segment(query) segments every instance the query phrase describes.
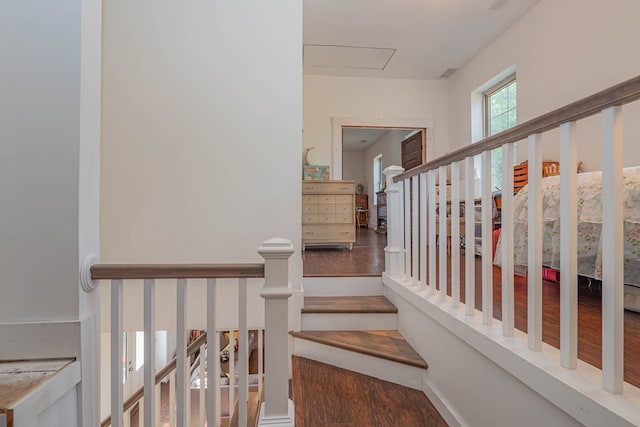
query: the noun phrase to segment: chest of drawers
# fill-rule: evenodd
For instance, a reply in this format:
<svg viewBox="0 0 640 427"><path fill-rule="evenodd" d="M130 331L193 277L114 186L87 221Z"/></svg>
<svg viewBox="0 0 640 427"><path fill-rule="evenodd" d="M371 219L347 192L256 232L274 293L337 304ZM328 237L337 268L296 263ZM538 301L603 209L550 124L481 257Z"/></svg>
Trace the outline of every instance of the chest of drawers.
<svg viewBox="0 0 640 427"><path fill-rule="evenodd" d="M308 245L346 245L351 251L355 238L355 181L302 181L302 250L304 251Z"/></svg>

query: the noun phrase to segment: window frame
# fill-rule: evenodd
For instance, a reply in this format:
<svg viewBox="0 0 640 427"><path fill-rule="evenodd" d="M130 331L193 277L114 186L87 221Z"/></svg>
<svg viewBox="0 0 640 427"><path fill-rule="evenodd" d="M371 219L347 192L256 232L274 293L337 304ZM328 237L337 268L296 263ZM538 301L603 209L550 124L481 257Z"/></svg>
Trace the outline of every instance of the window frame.
<svg viewBox="0 0 640 427"><path fill-rule="evenodd" d="M486 90L482 92L483 102L483 134L484 138L491 136L490 130L489 105L489 101L490 97L506 87L517 80L515 72L508 76ZM517 103L516 105L516 116L517 114ZM516 91L517 94L517 88Z"/></svg>
<svg viewBox="0 0 640 427"><path fill-rule="evenodd" d="M490 98L497 93L505 89L510 85L517 82L516 73L514 72L482 92L481 91L482 99L483 131L483 138L486 138L496 134L491 134L491 121L489 116L490 110L489 106ZM492 179L491 185L493 190L502 191L502 183L501 174L499 177L495 175L496 171L492 169ZM514 149L513 157L514 165L517 165L517 145ZM494 155L497 155L497 149L501 154L502 147L492 150L492 164L495 159L493 159ZM503 130L506 130L517 125L517 101L514 109L516 116L516 122L510 127ZM517 98L517 85L516 87L516 100ZM507 110L507 113L512 110Z"/></svg>

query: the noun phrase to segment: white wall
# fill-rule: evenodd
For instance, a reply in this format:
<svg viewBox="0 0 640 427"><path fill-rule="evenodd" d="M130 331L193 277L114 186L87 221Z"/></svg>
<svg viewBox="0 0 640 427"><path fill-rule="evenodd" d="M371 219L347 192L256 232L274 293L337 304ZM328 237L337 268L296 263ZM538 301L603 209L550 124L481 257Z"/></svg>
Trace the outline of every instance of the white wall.
<svg viewBox="0 0 640 427"><path fill-rule="evenodd" d="M404 119L430 120L434 122L434 155L439 155L447 151L449 127L448 122L448 84L446 80L418 80L363 78L310 75L304 75L304 146L315 146L320 160L319 164L332 164L332 118L378 119L380 127Z"/></svg>
<svg viewBox="0 0 640 427"><path fill-rule="evenodd" d="M101 224L103 261L155 263L170 262L197 262L234 263L263 261L256 251L262 241L277 236L291 239L298 251L300 247L302 90L301 48L301 4L297 2L217 2L203 1L183 2L148 0L135 2L117 0L104 3L104 43L102 141L102 197ZM294 287L301 287L301 258L295 253L291 259L290 276ZM168 301L176 290L168 286ZM124 309L129 312L137 310L136 306Z"/></svg>
<svg viewBox="0 0 640 427"><path fill-rule="evenodd" d="M640 15L640 3L636 0L614 0L606 2L575 0L541 0L532 10L465 66L450 78L449 122L452 150L467 145L471 139L470 93L503 70L515 64L518 84L518 123L525 121L637 75L640 71L640 56L636 54L640 31L637 20ZM579 122L578 129L579 152L578 159L584 163L585 170L599 170L601 165L600 130L600 118ZM626 139L624 161L627 166L640 164L640 121L636 119L640 113L640 105L636 103L625 108L624 134ZM553 160L559 159L557 131L546 136L543 158ZM520 160L525 158L526 148L523 143L518 156Z"/></svg>
<svg viewBox="0 0 640 427"><path fill-rule="evenodd" d="M0 322L40 320L67 320L77 318L79 309L78 278L78 178L80 123L80 9L73 0L54 3L19 2L3 7L0 16L0 130L0 198L2 202L2 220L0 224L0 267L3 295L0 299Z"/></svg>
<svg viewBox="0 0 640 427"><path fill-rule="evenodd" d="M345 180L352 180L356 181L356 184L361 183L366 185L364 173L364 151L343 151L343 174L342 178Z"/></svg>
<svg viewBox="0 0 640 427"><path fill-rule="evenodd" d="M99 170L101 37L102 3L98 0L63 0L56 2L14 2L3 6L0 21L0 195L2 201L0 229L0 280L4 297L0 299L0 335L9 336L11 351L4 351L0 358L11 358L11 353L33 348L27 331L48 329L56 332L42 335L36 350L27 355L31 358L46 358L59 353L60 343L74 343L64 346L65 356L79 358L84 375L77 396L63 400L63 411L73 414L66 417L70 426L79 419L84 426L98 423L98 385L96 380L99 360L97 307L99 303L98 293L86 294L79 287L79 271L82 260L89 254L99 254Z"/></svg>
<svg viewBox="0 0 640 427"><path fill-rule="evenodd" d="M391 289L387 288L387 296L398 308L398 329L401 333L429 365L427 373L427 383L446 401L448 409L454 413L463 426L555 426L553 427L582 425L549 401L518 380L504 369L496 364Z"/></svg>

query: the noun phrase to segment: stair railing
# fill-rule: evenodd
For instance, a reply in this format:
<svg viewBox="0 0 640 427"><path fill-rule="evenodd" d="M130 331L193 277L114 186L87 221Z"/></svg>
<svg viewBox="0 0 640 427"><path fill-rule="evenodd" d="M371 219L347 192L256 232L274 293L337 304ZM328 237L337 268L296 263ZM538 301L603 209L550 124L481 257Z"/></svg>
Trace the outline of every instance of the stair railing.
<svg viewBox="0 0 640 427"><path fill-rule="evenodd" d="M156 426L158 422L156 408L158 404L156 383L174 369L171 362L164 371L156 373L155 360L155 279L176 279L177 337L175 367L176 426L183 427L189 425L189 379L191 371L188 356L198 348L204 349L203 341L194 341L191 346L187 347L187 292L189 279L207 279L207 331L218 331L217 310L217 279L238 279L239 382L238 425L247 426L248 376L247 279L264 278L264 285L260 294L265 300L265 340L270 343L265 349L265 381L264 400L260 409L259 425L277 423L293 425L293 403L288 397L288 362L289 358L288 341L289 320L288 300L292 293L288 280L288 259L294 251L291 242L285 239L275 238L263 243L258 252L265 260L264 264L194 264L126 265L92 264L84 271L83 288L88 291L93 291L101 280L111 280L111 425L117 427L125 425L122 376L123 368L123 287L126 280L144 280L144 356L143 417L145 426ZM215 401L218 394L211 392L220 388L219 367L206 372L207 391L205 400L207 426L220 426L219 403ZM207 367L218 367L219 349L219 337L217 333L209 333L201 339L206 341ZM205 425L201 418L200 425Z"/></svg>
<svg viewBox="0 0 640 427"><path fill-rule="evenodd" d="M155 383L156 387L155 391L155 418L157 421L160 413L160 392L159 387L161 382L168 378L169 387L173 387L173 383L175 380L173 373L176 371L177 360L175 357L166 365L155 373ZM143 425L144 413L143 407L144 401L144 385L132 393L123 404L123 414L125 426L127 423L127 419L131 416L130 412L136 404L140 402L139 413L139 425ZM206 346L207 333L205 332L190 343L187 348L187 357L189 357L199 350L203 350ZM106 427L111 425L111 414L100 423L101 427ZM192 366L192 371L199 361L199 356ZM170 408L174 405L170 398L169 403Z"/></svg>
<svg viewBox="0 0 640 427"><path fill-rule="evenodd" d="M485 328L494 324L493 305L492 217L491 150L502 146L502 175L503 179L501 228L502 280L501 334L505 337L514 337L514 225L513 162L514 144L527 139L529 165L528 218L528 305L527 336L529 352L540 352L542 345L542 200L541 194L542 152L541 142L543 133L559 128L560 140L561 259L560 270L560 366L569 371L577 368L577 276L577 158L576 121L599 114L602 122L602 201L603 211L602 254L602 389L616 395L623 394L624 336L623 298L623 264L624 256L622 222L623 195L622 190L622 106L640 99L640 75L597 93L407 171L395 165L384 170L387 182L388 230L385 276L408 288L444 310L448 316L475 316L475 242L474 156L481 156L481 224L482 246L481 276L482 322ZM457 244L463 235L465 243L464 264L464 290L460 287L461 253ZM449 234L454 248L449 258L444 241ZM444 213L449 202L451 207L451 231ZM448 178L450 167L450 196L443 185ZM459 222L461 203L465 204L465 212ZM447 278L448 260L451 266L451 282ZM442 241L436 254L436 235ZM461 304L461 293L468 304ZM436 196L437 182L442 184ZM463 187L461 171L465 178Z"/></svg>

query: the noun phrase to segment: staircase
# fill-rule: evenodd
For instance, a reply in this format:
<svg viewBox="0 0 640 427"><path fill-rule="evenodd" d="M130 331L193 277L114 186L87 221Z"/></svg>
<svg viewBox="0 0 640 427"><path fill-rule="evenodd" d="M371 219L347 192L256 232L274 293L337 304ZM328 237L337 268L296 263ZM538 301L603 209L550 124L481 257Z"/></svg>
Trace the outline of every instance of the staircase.
<svg viewBox="0 0 640 427"><path fill-rule="evenodd" d="M305 278L304 286L305 294L302 316L301 331L290 333L294 338L294 355L325 363L422 391L424 377L428 366L397 330L397 309L385 296L380 277L351 277L349 278Z"/></svg>

